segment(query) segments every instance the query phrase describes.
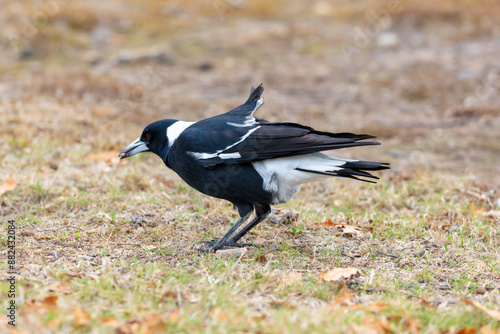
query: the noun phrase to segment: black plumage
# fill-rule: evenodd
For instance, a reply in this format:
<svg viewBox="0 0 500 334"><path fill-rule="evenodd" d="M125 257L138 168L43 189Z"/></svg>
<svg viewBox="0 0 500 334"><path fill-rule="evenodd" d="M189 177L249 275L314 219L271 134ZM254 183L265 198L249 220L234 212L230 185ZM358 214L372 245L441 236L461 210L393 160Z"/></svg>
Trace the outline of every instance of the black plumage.
<svg viewBox="0 0 500 334"><path fill-rule="evenodd" d="M335 158L318 152L356 146L379 145L379 142L363 141L374 137L366 134L334 133L319 131L301 124L281 122L268 122L252 115L263 103L262 95L263 85L251 90L250 96L246 102L224 114L196 122L186 122L174 120L164 120L155 122L147 126L140 137L126 148L119 156L123 158L145 151L151 151L161 157L165 164L174 171L191 186L205 194L227 200L234 204L240 213L240 218L226 234L218 241L211 242L209 250L213 251L225 246L237 246L237 241L269 214L271 204L285 202L299 190L301 184L330 176L346 177L370 182L377 178L368 172L388 169L389 165L385 163ZM237 233L237 228L248 218L255 208L256 218Z"/></svg>

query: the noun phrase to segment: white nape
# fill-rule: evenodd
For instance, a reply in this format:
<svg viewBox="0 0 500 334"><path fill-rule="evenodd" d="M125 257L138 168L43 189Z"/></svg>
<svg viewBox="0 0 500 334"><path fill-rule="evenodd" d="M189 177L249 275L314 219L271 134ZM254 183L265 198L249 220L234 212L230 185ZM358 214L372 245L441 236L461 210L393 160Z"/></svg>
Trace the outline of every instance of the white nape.
<svg viewBox="0 0 500 334"><path fill-rule="evenodd" d="M183 131L193 124L196 122L194 122L177 121L167 128L166 134L168 139L169 145L170 147L173 144Z"/></svg>

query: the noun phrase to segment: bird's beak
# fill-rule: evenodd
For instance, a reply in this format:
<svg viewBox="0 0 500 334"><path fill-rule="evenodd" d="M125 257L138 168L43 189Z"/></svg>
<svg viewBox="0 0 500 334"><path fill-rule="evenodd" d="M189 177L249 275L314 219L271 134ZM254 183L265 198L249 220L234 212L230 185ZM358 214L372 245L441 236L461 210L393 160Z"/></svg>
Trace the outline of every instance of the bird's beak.
<svg viewBox="0 0 500 334"><path fill-rule="evenodd" d="M119 154L119 158L122 159L129 157L141 152L150 151L150 150L146 143L140 140L140 137L133 142L129 145Z"/></svg>

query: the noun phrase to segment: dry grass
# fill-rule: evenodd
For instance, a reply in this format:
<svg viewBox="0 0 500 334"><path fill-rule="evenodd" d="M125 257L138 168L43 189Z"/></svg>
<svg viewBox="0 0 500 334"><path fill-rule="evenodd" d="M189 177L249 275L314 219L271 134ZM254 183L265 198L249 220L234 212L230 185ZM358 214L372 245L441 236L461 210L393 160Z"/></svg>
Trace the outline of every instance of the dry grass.
<svg viewBox="0 0 500 334"><path fill-rule="evenodd" d="M343 42L354 44L356 28L365 28L366 12L385 9L386 1L336 2L334 6L319 1L307 8L300 2L266 4L262 1L211 3L115 1L111 2L72 2L62 5L36 33L21 40L17 49L0 38L6 55L0 61L0 150L0 190L5 180L13 180L17 187L0 195L1 278L7 276L6 246L7 220L14 219L17 226L18 300L18 326L14 332L71 333L234 332L288 333L299 332L394 332L455 333L461 330L499 331L499 321L461 301L468 298L498 311L500 282L499 186L500 86L496 70L498 31L487 21L498 13L497 2L481 1L482 6L473 6L471 1L407 2L388 30L400 38L389 47L379 43L380 30L348 60L337 45ZM200 254L190 249L199 241L220 237L237 215L227 203L198 194L165 168L157 157L145 154L119 163L114 157L150 122L164 117L194 120L224 112L244 100L251 84L264 83L266 103L259 111L259 116L271 120L297 121L325 130L364 132L377 135L383 143L381 147L334 152L346 158L356 157L391 162L393 169L384 173L376 186L339 179L308 185L282 209L300 211L299 220L287 224L263 222L249 234L248 240L267 239L262 250L250 249L242 258ZM0 22L5 22L7 31L23 32L21 17L31 17L39 11L28 2L9 1L0 11ZM321 271L341 267L358 267L363 274L346 282L326 282L320 278ZM351 235L327 222L360 228L363 233ZM7 283L1 281L2 308L7 307Z"/></svg>

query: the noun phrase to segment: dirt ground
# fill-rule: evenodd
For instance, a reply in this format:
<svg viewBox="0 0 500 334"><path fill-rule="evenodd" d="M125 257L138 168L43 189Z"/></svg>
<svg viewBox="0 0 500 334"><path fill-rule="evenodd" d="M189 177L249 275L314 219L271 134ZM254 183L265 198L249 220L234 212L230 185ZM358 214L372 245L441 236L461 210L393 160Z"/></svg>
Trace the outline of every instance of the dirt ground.
<svg viewBox="0 0 500 334"><path fill-rule="evenodd" d="M196 1L186 4L180 1L7 1L0 7L0 218L0 277L8 277L8 220L16 221L17 327L8 327L9 318L0 317L0 324L15 333L69 332L250 332L273 333L313 332L402 332L493 333L499 330L500 247L500 25L496 23L500 8L497 1L312 1ZM279 207L284 211L295 210L300 214L293 221L263 222L247 238L265 243L263 250L249 249L243 257L200 254L190 248L199 241L218 238L238 215L228 203L204 196L191 189L154 155L141 155L121 162L115 156L140 134L145 125L164 117L192 121L222 113L244 102L252 86L263 83L265 103L256 116L270 120L298 122L326 131L374 134L383 145L330 152L340 157L391 162L391 170L377 174L382 178L376 186L340 179L308 185L289 203ZM328 270L348 267L360 269L352 280L329 282L324 277ZM7 308L9 283L1 282L2 309Z"/></svg>

